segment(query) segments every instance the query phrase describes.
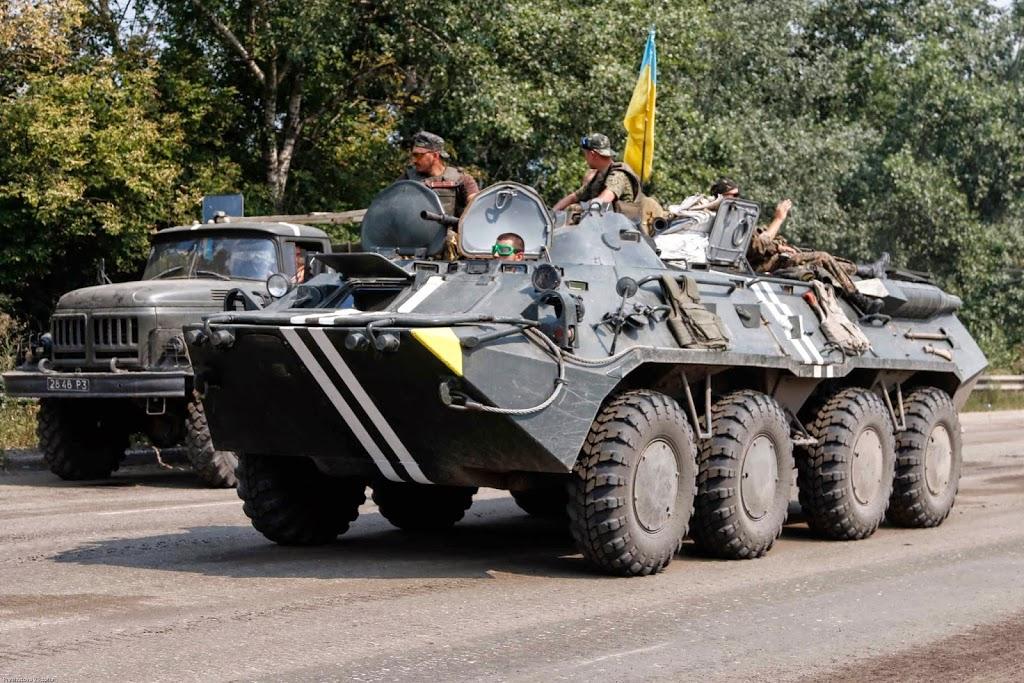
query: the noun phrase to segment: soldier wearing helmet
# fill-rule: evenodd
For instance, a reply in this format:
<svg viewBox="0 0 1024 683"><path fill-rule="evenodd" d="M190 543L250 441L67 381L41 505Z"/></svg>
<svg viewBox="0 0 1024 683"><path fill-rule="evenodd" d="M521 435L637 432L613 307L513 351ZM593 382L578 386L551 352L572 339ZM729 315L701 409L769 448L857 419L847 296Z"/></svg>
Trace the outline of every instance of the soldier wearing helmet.
<svg viewBox="0 0 1024 683"><path fill-rule="evenodd" d="M439 136L426 131L419 131L413 138L413 144L410 154L410 164L400 179L421 181L438 195L445 213L456 217L461 216L470 198L480 190L475 179L460 168L449 166L445 162L449 157L445 150L445 140Z"/></svg>
<svg viewBox="0 0 1024 683"><path fill-rule="evenodd" d="M553 207L554 212L563 210L573 204L585 204L596 201L605 204L611 203L613 210L623 213L634 219L639 218L639 203L643 197L640 179L630 166L622 162L615 161L609 138L601 133L592 133L582 138L580 146L589 169L582 186L559 200Z"/></svg>

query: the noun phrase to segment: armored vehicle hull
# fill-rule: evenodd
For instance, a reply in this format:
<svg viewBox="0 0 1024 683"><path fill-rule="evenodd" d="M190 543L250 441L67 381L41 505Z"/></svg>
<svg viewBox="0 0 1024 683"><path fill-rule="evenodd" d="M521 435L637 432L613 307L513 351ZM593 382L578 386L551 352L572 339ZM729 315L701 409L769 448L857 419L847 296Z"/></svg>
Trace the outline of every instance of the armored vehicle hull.
<svg viewBox="0 0 1024 683"><path fill-rule="evenodd" d="M382 514L403 528L437 528L459 520L476 486L510 489L526 511L567 515L581 552L601 569L624 575L656 573L669 562L688 532L708 553L733 558L758 557L769 549L785 521L794 466L799 472L801 500L815 531L829 538L854 539L870 536L884 515L909 526L935 525L949 513L959 474L959 429L955 417L986 361L954 313L958 301L933 287L890 284L886 306L896 313L863 317L844 301L837 304L871 344L863 354L844 351L822 325L812 283L758 276L726 264L695 270L662 264L651 244L620 215L593 212L576 227L537 230L539 245L526 240L524 260L482 259L472 245L508 232L534 230L500 221L510 203L538 199L511 183L484 190L460 222L461 259L452 262L371 254L335 255L329 262L338 273L321 275L264 310L215 315L186 334L214 439L241 454L239 493L256 528L278 543L328 542L354 519L365 485L372 486Z"/></svg>

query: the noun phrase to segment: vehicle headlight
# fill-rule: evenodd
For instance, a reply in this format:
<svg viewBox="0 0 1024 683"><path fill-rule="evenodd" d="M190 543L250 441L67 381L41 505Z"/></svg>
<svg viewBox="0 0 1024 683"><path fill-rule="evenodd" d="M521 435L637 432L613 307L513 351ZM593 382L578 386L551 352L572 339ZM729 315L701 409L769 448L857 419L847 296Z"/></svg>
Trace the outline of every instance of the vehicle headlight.
<svg viewBox="0 0 1024 683"><path fill-rule="evenodd" d="M291 283L286 275L279 273L275 273L268 277L266 284L268 292L273 299L278 299L284 296L290 291Z"/></svg>

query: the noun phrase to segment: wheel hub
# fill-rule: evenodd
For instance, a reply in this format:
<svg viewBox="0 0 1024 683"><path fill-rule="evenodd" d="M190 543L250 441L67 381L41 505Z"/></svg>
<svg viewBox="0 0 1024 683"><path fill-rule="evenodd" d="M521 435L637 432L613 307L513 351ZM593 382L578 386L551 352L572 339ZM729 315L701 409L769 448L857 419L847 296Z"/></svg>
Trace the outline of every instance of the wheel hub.
<svg viewBox="0 0 1024 683"><path fill-rule="evenodd" d="M757 436L750 444L744 455L740 476L740 495L744 511L751 519L756 520L763 518L771 508L775 497L779 477L777 452L773 439L763 434Z"/></svg>
<svg viewBox="0 0 1024 683"><path fill-rule="evenodd" d="M852 481L854 497L863 505L867 505L875 499L882 485L881 479L883 470L884 453L881 436L874 428L867 428L858 437L853 447Z"/></svg>
<svg viewBox="0 0 1024 683"><path fill-rule="evenodd" d="M925 481L930 492L937 496L943 493L949 485L952 478L952 468L953 460L951 439L947 428L940 424L935 426L929 438L924 459Z"/></svg>
<svg viewBox="0 0 1024 683"><path fill-rule="evenodd" d="M675 451L669 443L662 439L656 439L645 448L636 466L633 489L633 505L635 515L640 525L648 532L657 532L666 524L672 515L678 490L678 467Z"/></svg>

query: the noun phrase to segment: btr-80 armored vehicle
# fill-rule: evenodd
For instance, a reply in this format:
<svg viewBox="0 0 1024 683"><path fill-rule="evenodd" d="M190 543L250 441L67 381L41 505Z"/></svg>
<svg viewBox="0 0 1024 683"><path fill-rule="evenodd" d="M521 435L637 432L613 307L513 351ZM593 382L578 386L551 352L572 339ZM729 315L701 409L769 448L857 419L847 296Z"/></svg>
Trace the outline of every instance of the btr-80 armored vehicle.
<svg viewBox="0 0 1024 683"><path fill-rule="evenodd" d="M655 574L669 563L688 534L705 553L727 558L755 558L767 552L784 526L796 468L800 501L811 529L829 539L862 539L872 534L886 514L894 524L915 527L940 525L952 507L961 469L959 412L986 360L953 312L961 302L930 284L886 277L865 282L884 308L868 316L832 296L821 283L756 275L746 267L745 253L759 214L757 205L737 200L723 204L711 229L703 267L663 263L649 239L623 216L591 207L577 226L559 228L534 190L511 182L490 186L474 198L457 224L458 259L442 259L447 223L435 196L418 183L398 182L378 196L363 219L361 253L316 257L336 272L317 275L261 311L225 312L187 329L186 336L214 439L239 453L239 494L256 529L280 544L330 543L356 516L368 484L382 515L403 530L427 530L449 526L461 518L478 486L509 489L522 508L536 514L566 513L580 552L598 568L619 575ZM836 325L864 343L846 344Z"/></svg>
<svg viewBox="0 0 1024 683"><path fill-rule="evenodd" d="M209 486L235 486L235 453L214 448L200 401L194 398L191 367L181 327L224 308L227 295L237 288L252 298L270 300L265 282L272 273L295 275L298 253L331 251L328 236L318 228L271 222L255 222L239 219L165 229L157 234L141 281L100 285L73 291L61 296L51 321L50 332L41 338L41 357L3 376L6 392L14 397L39 397L38 432L40 448L51 471L67 480L104 478L119 467L132 433L144 432L157 448L183 446L194 469Z"/></svg>

